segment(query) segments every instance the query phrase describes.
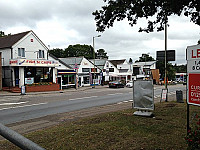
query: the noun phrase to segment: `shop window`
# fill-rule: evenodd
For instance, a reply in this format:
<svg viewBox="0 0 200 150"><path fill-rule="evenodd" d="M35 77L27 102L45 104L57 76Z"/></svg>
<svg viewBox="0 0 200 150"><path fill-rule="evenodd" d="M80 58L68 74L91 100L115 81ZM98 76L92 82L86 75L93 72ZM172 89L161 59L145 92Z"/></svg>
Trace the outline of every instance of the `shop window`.
<svg viewBox="0 0 200 150"><path fill-rule="evenodd" d="M114 68L109 68L109 72L114 72Z"/></svg>
<svg viewBox="0 0 200 150"><path fill-rule="evenodd" d="M21 57L25 57L25 48L18 48L18 56Z"/></svg>
<svg viewBox="0 0 200 150"><path fill-rule="evenodd" d="M44 58L44 50L39 50L39 58Z"/></svg>
<svg viewBox="0 0 200 150"><path fill-rule="evenodd" d="M83 83L85 84L89 84L90 82L89 83L90 77L83 77Z"/></svg>
<svg viewBox="0 0 200 150"><path fill-rule="evenodd" d="M62 83L63 85L70 84L75 84L75 75L63 75L62 78L63 82Z"/></svg>

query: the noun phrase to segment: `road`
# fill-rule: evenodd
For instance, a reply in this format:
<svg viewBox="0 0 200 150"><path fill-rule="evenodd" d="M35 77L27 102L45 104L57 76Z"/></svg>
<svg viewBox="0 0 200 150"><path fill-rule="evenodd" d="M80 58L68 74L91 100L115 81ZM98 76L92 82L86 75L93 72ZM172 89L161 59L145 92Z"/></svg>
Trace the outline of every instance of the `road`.
<svg viewBox="0 0 200 150"><path fill-rule="evenodd" d="M79 91L69 92L67 91L59 93L54 93L54 92L46 94L17 96L5 96L1 97L0 104L0 119L1 123L5 124L9 124L13 123L32 119L55 114L74 111L82 109L111 104L119 104L133 101L133 92L132 88L127 88L113 89L105 87L106 88L95 89L91 89L83 91ZM182 85L174 85L172 86L168 86L169 90L169 94L175 94L176 90L185 90L186 87ZM163 86L154 86L154 97L156 98L160 97Z"/></svg>

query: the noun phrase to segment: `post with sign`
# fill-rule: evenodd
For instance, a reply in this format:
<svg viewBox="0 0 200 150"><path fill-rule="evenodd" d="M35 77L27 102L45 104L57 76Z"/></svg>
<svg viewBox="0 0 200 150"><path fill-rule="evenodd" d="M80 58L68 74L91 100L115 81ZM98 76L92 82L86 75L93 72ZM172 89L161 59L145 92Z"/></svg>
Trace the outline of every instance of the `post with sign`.
<svg viewBox="0 0 200 150"><path fill-rule="evenodd" d="M189 105L193 105L200 106L200 45L196 45L194 46L188 46L186 51L187 55L187 75L188 73L187 80L187 134L188 132L190 127L189 126Z"/></svg>

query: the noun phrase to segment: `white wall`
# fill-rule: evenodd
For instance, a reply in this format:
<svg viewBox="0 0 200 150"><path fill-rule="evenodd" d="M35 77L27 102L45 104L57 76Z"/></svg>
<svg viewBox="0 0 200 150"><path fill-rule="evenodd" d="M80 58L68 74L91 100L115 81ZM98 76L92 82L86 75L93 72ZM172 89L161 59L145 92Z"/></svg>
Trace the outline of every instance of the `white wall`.
<svg viewBox="0 0 200 150"><path fill-rule="evenodd" d="M9 64L9 59L11 59L11 49L4 49L0 50L0 51L2 54L2 66L8 66Z"/></svg>
<svg viewBox="0 0 200 150"><path fill-rule="evenodd" d="M38 38L31 32L29 33L23 38L14 45L13 46L13 59L21 58L19 57L18 56L18 48L25 48L25 59L40 59L39 56L38 51L40 50L44 50L44 57L43 59L47 59L47 50L48 50ZM30 41L33 40L33 42ZM38 54L38 58L37 57Z"/></svg>

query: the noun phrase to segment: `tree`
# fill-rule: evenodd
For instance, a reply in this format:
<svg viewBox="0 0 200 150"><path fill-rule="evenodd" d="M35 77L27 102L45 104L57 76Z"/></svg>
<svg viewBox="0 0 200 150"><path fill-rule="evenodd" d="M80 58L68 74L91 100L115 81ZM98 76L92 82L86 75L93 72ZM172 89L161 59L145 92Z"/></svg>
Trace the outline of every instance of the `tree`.
<svg viewBox="0 0 200 150"><path fill-rule="evenodd" d="M183 14L185 16L190 18L192 22L198 25L200 25L200 14L199 16L200 8L200 1L198 0L104 0L107 6L103 6L101 10L96 10L93 14L95 17L97 29L97 31L103 32L105 29L113 26L115 20L120 21L126 18L128 19L130 25L132 26L136 24L139 18L145 18L148 20L148 24L146 28L141 28L140 26L139 32L144 31L148 33L148 32L152 32L156 29L157 31L161 31L164 29L164 25L168 22L168 17L172 15L177 15L179 16Z"/></svg>
<svg viewBox="0 0 200 150"><path fill-rule="evenodd" d="M93 59L94 50L92 46L88 45L83 45L78 44L74 45L69 45L68 48L65 49L64 54L65 57L76 57L83 56L88 59Z"/></svg>
<svg viewBox="0 0 200 150"><path fill-rule="evenodd" d="M142 54L141 58L140 56L138 61L137 59L135 62L143 62L154 61L154 58L148 54Z"/></svg>
<svg viewBox="0 0 200 150"><path fill-rule="evenodd" d="M6 34L2 31L0 31L0 37L6 36L4 35Z"/></svg>
<svg viewBox="0 0 200 150"><path fill-rule="evenodd" d="M106 53L104 49L99 49L98 51L97 49L96 58L99 59L104 59L104 58L108 59L109 56L107 56L107 51Z"/></svg>
<svg viewBox="0 0 200 150"><path fill-rule="evenodd" d="M48 52L58 58L62 58L65 57L64 52L64 50L62 49L57 48L52 50L51 50Z"/></svg>

